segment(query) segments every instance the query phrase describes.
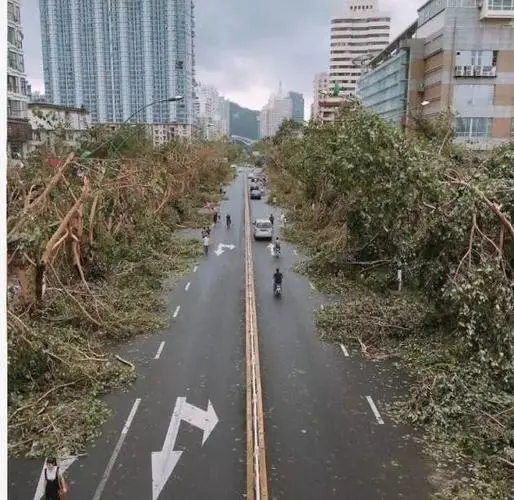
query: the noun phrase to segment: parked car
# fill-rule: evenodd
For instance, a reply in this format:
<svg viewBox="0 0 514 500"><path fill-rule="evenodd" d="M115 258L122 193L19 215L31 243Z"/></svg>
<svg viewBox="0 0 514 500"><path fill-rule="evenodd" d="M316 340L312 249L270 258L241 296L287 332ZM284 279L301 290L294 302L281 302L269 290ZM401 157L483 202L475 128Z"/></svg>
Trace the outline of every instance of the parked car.
<svg viewBox="0 0 514 500"><path fill-rule="evenodd" d="M253 222L253 235L255 240L262 239L272 240L273 236L273 227L270 221L265 219L260 219Z"/></svg>

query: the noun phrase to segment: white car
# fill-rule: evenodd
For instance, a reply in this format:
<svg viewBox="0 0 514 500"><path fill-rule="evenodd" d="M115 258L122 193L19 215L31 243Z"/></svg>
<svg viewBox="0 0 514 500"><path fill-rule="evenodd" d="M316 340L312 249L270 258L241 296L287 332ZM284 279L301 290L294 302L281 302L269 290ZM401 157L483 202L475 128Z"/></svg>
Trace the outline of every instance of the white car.
<svg viewBox="0 0 514 500"><path fill-rule="evenodd" d="M265 239L272 240L273 236L273 227L270 221L265 219L260 219L253 222L253 235L255 240L260 239Z"/></svg>

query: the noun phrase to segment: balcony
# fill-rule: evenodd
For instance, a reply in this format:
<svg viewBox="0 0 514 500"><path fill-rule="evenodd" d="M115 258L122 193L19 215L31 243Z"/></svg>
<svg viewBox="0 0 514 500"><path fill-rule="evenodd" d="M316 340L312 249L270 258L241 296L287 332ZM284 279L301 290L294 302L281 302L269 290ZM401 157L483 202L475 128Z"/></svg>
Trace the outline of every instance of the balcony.
<svg viewBox="0 0 514 500"><path fill-rule="evenodd" d="M514 19L514 0L480 0L481 6L481 10L480 19Z"/></svg>

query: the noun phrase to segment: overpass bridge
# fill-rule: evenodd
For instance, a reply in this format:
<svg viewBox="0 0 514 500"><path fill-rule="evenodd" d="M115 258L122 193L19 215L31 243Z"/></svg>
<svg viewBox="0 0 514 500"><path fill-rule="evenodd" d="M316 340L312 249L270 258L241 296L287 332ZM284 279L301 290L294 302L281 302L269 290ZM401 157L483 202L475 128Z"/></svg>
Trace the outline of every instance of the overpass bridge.
<svg viewBox="0 0 514 500"><path fill-rule="evenodd" d="M251 146L257 142L258 141L254 140L244 137L236 135L231 135L230 138L231 142L236 143L242 144L246 146Z"/></svg>

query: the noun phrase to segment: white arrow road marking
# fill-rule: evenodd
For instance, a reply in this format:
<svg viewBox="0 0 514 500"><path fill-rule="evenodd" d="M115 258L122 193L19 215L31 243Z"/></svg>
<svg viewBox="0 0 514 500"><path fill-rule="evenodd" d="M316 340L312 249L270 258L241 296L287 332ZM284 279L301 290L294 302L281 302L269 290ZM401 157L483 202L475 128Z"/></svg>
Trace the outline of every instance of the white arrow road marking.
<svg viewBox="0 0 514 500"><path fill-rule="evenodd" d="M42 470L33 500L41 500L45 493L45 483L44 472L46 464L46 460L43 464ZM77 460L78 456L71 456L58 461L59 472L63 473Z"/></svg>
<svg viewBox="0 0 514 500"><path fill-rule="evenodd" d="M340 347L342 351L346 357L349 357L349 353L346 347L342 344L340 344Z"/></svg>
<svg viewBox="0 0 514 500"><path fill-rule="evenodd" d="M384 424L384 422L374 402L371 397L372 396L366 396L366 398L370 407L374 414L376 419L379 424Z"/></svg>
<svg viewBox="0 0 514 500"><path fill-rule="evenodd" d="M268 250L269 249L272 256L274 255L274 245L273 243L269 243L267 246Z"/></svg>
<svg viewBox="0 0 514 500"><path fill-rule="evenodd" d="M190 287L191 283L192 282L187 282L187 284L185 286L185 291L188 291Z"/></svg>
<svg viewBox="0 0 514 500"><path fill-rule="evenodd" d="M177 438L181 419L194 426L203 430L202 447L218 422L218 418L209 399L207 410L203 410L186 402L186 397L178 397L175 406L163 446L161 451L152 452L151 458L152 466L152 496L153 500L157 500L178 462L183 452L173 450Z"/></svg>
<svg viewBox="0 0 514 500"><path fill-rule="evenodd" d="M297 250L295 249L294 248L293 252L296 257L298 254Z"/></svg>
<svg viewBox="0 0 514 500"><path fill-rule="evenodd" d="M310 282L309 281L309 285L311 289L311 290L315 291L315 289L314 285Z"/></svg>
<svg viewBox="0 0 514 500"><path fill-rule="evenodd" d="M98 486L96 490L94 495L93 500L100 500L101 496L109 478L115 463L125 439L131 424L141 401L139 397L135 401L123 428L121 432L120 436L109 461L102 477L101 481Z"/></svg>
<svg viewBox="0 0 514 500"><path fill-rule="evenodd" d="M198 265L194 265L193 269L193 273L194 271L196 273L198 269Z"/></svg>
<svg viewBox="0 0 514 500"><path fill-rule="evenodd" d="M173 318L176 318L178 315L181 307L182 306L178 305L175 310L173 314Z"/></svg>
<svg viewBox="0 0 514 500"><path fill-rule="evenodd" d="M220 243L215 251L215 254L218 256L224 253L224 249L226 248L232 250L235 248L235 245L231 244L229 245L221 243Z"/></svg>

